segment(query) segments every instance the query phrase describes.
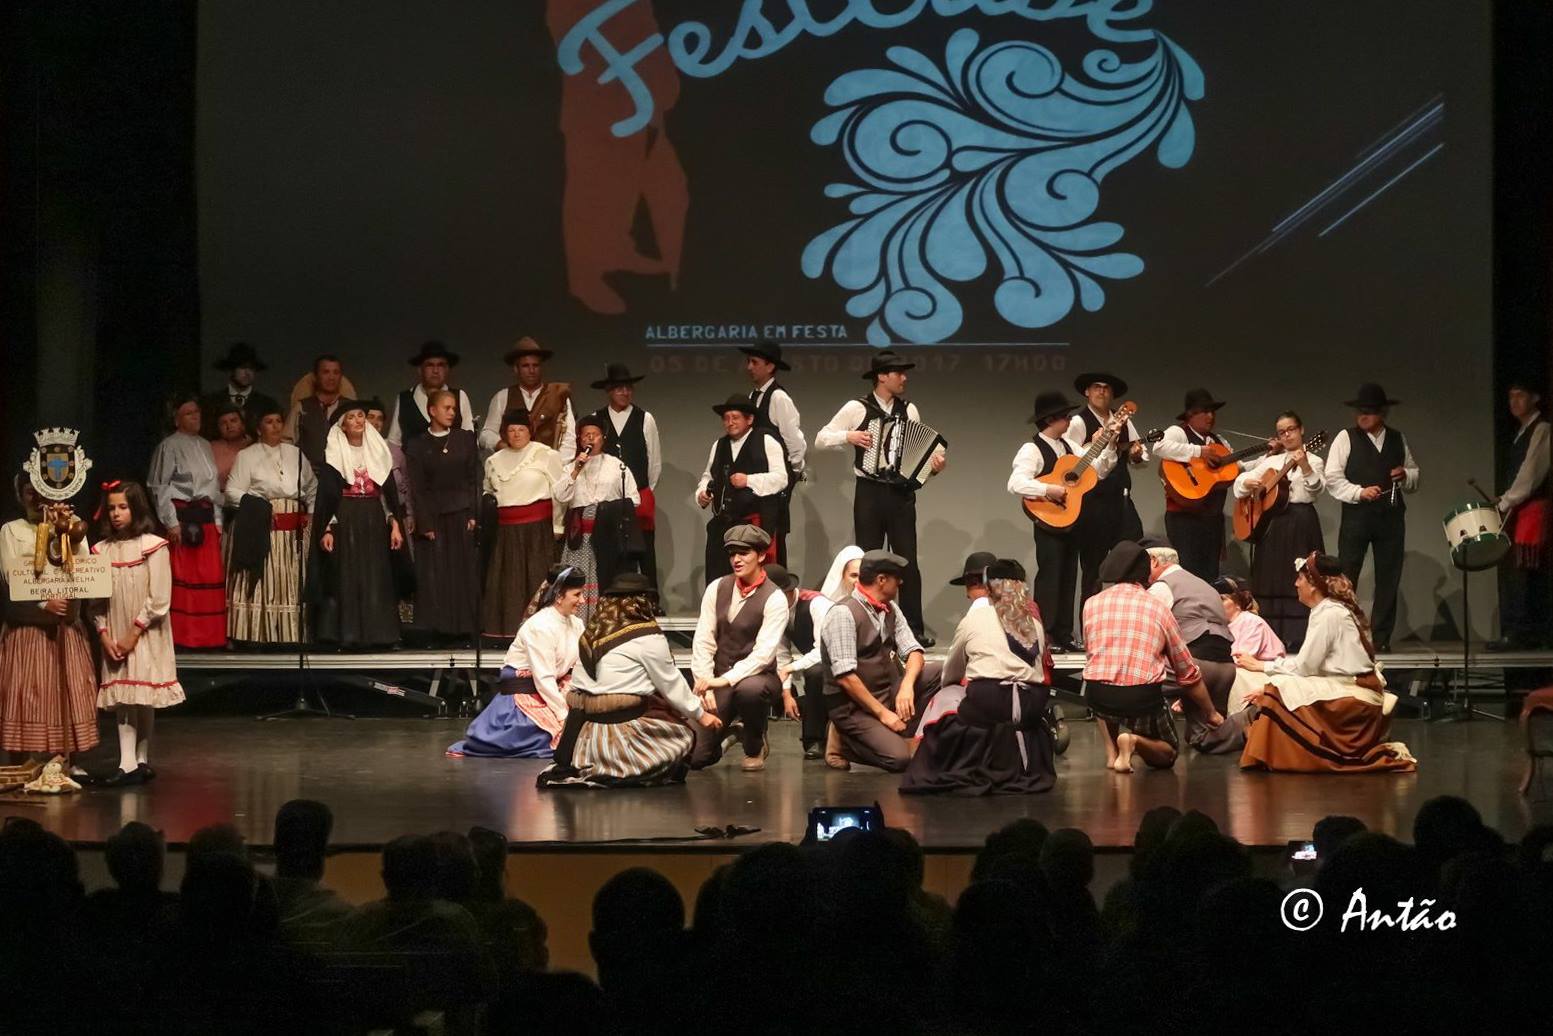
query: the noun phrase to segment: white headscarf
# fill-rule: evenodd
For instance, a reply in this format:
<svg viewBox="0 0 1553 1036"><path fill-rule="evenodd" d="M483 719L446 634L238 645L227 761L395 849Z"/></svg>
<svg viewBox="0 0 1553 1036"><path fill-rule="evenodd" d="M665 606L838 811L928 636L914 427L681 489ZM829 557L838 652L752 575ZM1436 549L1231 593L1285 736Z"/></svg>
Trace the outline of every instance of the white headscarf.
<svg viewBox="0 0 1553 1036"><path fill-rule="evenodd" d="M352 446L343 429L343 418L332 426L326 438L325 461L349 483L353 481L357 470L365 469L370 479L378 486L384 485L392 470L392 460L387 444L378 431L369 423L365 425L360 446Z"/></svg>
<svg viewBox="0 0 1553 1036"><path fill-rule="evenodd" d="M819 591L822 596L833 601L839 601L845 596L842 591L843 574L846 567L852 560L861 560L865 551L853 544L841 549L836 556Z"/></svg>

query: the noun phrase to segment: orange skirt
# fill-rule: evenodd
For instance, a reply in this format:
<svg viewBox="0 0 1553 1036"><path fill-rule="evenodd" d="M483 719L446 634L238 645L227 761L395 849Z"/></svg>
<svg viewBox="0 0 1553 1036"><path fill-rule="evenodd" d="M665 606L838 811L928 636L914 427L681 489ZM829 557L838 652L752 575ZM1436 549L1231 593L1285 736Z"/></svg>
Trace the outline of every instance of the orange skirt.
<svg viewBox="0 0 1553 1036"><path fill-rule="evenodd" d="M1283 704L1277 688L1269 684L1258 703L1260 712L1250 727L1240 766L1245 769L1264 769L1277 772L1342 773L1416 772L1416 763L1402 743L1386 741L1391 719L1377 706L1352 698L1318 701L1292 711Z"/></svg>

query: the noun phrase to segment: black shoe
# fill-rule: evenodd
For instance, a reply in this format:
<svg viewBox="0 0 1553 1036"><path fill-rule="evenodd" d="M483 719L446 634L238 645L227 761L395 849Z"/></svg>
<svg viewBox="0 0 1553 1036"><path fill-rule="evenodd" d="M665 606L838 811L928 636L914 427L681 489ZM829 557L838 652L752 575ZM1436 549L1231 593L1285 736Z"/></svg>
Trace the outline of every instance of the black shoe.
<svg viewBox="0 0 1553 1036"><path fill-rule="evenodd" d="M131 771L118 771L113 775L94 782L94 786L108 788L119 788L139 785L145 783L145 777L138 769Z"/></svg>
<svg viewBox="0 0 1553 1036"><path fill-rule="evenodd" d="M147 783L156 778L157 774L156 770L146 763L140 763L137 767L137 771L142 777L143 782Z"/></svg>
<svg viewBox="0 0 1553 1036"><path fill-rule="evenodd" d="M935 638L925 632L917 636L918 643L925 649L930 649L934 647L937 642Z"/></svg>
<svg viewBox="0 0 1553 1036"><path fill-rule="evenodd" d="M811 743L804 746L803 753L804 760L817 760L823 757L823 745L816 743Z"/></svg>

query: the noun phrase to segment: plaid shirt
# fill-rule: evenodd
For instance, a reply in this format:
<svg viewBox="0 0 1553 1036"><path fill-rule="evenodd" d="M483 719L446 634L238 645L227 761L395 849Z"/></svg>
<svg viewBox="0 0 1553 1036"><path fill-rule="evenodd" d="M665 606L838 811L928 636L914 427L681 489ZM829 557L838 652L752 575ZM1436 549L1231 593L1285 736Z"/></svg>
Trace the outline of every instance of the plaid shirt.
<svg viewBox="0 0 1553 1036"><path fill-rule="evenodd" d="M1172 673L1178 685L1189 686L1201 678L1200 670L1191 656L1169 607L1142 587L1132 583L1118 583L1094 595L1083 606L1083 634L1087 656L1083 679L1127 686L1161 683Z"/></svg>

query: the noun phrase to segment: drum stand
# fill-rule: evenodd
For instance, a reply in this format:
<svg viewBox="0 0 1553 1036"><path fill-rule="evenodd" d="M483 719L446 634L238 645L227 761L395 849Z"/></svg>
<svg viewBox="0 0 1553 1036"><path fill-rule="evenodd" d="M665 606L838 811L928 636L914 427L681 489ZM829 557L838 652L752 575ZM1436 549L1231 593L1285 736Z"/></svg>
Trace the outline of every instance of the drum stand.
<svg viewBox="0 0 1553 1036"><path fill-rule="evenodd" d="M1452 694L1446 706L1455 721L1471 721L1475 716L1502 722L1505 718L1472 706L1470 697L1472 669L1469 580L1469 569L1459 563L1455 563L1461 573L1463 594L1463 626L1462 677L1459 687L1459 702L1456 694Z"/></svg>

